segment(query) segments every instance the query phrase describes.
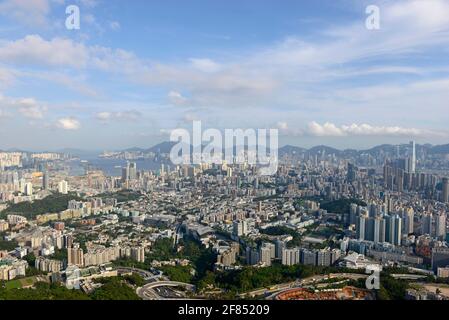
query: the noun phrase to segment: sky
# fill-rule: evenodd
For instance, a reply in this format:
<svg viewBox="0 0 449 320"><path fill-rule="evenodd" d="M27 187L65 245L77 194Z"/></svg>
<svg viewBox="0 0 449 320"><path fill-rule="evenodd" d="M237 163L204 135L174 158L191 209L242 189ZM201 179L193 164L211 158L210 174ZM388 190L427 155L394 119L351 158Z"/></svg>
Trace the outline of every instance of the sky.
<svg viewBox="0 0 449 320"><path fill-rule="evenodd" d="M449 0L366 1L362 0L243 0L0 0L0 149L53 150L72 148L91 150L116 150L132 147L148 147L168 139L172 129L191 128L193 120L201 120L204 128L280 129L280 145L289 144L304 147L324 144L340 148L365 148L384 143L406 143L412 139L420 143L449 144ZM80 9L80 29L66 29L66 7L74 4ZM379 29L366 28L366 20L371 16L366 10L371 4L379 8Z"/></svg>

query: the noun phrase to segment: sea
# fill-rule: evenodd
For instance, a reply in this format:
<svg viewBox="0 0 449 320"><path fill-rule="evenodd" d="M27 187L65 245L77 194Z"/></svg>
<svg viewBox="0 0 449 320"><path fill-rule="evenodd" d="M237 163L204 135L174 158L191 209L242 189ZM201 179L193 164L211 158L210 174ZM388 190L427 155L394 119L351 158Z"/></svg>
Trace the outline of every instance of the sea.
<svg viewBox="0 0 449 320"><path fill-rule="evenodd" d="M127 162L134 162L137 166L137 170L147 170L157 171L161 169L162 162L157 160L149 159L130 160L116 159L101 158L97 156L90 157L85 157L78 159L69 161L70 175L75 176L80 176L85 175L86 171L99 170L103 171L105 175L110 176L114 176L118 177L121 176L122 167L126 167ZM165 166L170 165L170 163L164 163Z"/></svg>

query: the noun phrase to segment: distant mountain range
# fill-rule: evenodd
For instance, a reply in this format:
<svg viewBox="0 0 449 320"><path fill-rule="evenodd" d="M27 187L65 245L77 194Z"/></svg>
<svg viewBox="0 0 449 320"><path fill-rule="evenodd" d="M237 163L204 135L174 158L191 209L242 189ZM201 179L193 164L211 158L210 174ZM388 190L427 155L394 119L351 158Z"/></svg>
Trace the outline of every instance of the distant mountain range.
<svg viewBox="0 0 449 320"><path fill-rule="evenodd" d="M363 150L349 149L341 150L331 147L323 145L313 147L309 149L290 145L285 145L279 149L279 154L280 156L288 154L292 155L295 154L321 155L324 153L328 155L333 154L337 156L355 156L363 154L368 154L374 156L381 154L395 154L397 151L398 145L382 144L369 149ZM147 149L136 147L118 151L118 153L131 152L146 154L151 153L169 153L176 142L165 141ZM420 145L416 144L416 150L417 154L421 153L430 154L449 154L449 144L433 146L429 144ZM78 156L92 155L94 151L89 151L77 149L64 149L56 151L60 153L66 153ZM398 146L401 154L409 149L409 144L403 144ZM28 152L21 150L11 150L6 151L9 152L15 151L20 152Z"/></svg>
<svg viewBox="0 0 449 320"><path fill-rule="evenodd" d="M354 156L364 154L368 154L374 156L381 154L396 154L398 146L394 145L384 144L368 149L364 150L360 150L350 149L341 150L327 146L316 146L309 149L302 148L289 145L283 147L279 149L279 155L290 154L306 154L313 155L317 154L320 155L324 153L329 155L330 154L334 154L338 156ZM449 154L449 144L443 145L433 146L429 144L423 145L416 145L416 153L437 154ZM410 144L399 145L399 150L401 154L406 150L410 148Z"/></svg>
<svg viewBox="0 0 449 320"><path fill-rule="evenodd" d="M369 154L373 156L381 154L395 154L397 151L398 145L383 144L369 149L363 150L349 149L341 150L331 147L323 145L313 147L309 149L290 145L285 145L279 149L279 153L281 156L287 154L307 154L311 155L334 154L338 156L354 156L364 154ZM121 152L162 153L170 153L171 149L177 143L173 142L163 142L148 149L138 148L132 148L124 150ZM416 153L437 154L449 154L449 144L433 146L429 144L420 145L416 144ZM402 153L409 149L410 145L408 144L399 145L399 151Z"/></svg>

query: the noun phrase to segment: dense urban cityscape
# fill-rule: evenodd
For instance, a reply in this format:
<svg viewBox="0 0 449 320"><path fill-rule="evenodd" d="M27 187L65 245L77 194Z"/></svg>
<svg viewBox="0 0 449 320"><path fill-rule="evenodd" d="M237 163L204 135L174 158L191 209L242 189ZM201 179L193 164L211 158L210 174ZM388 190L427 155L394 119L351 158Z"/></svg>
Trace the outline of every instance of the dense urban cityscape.
<svg viewBox="0 0 449 320"><path fill-rule="evenodd" d="M48 299L52 296L63 299L226 299L317 300L385 299L449 300L449 248L447 244L448 180L449 146L416 145L414 141L401 145L382 145L365 151L339 150L324 146L307 149L287 145L279 150L279 168L275 176L258 176L255 166L244 164L172 166L169 160L170 142L147 149L99 154L103 162L121 161L123 166L114 168L118 175L110 174L75 155L58 153L0 152L1 239L0 244L0 299ZM140 169L138 163L150 162L155 169ZM370 287L367 278L377 274Z"/></svg>

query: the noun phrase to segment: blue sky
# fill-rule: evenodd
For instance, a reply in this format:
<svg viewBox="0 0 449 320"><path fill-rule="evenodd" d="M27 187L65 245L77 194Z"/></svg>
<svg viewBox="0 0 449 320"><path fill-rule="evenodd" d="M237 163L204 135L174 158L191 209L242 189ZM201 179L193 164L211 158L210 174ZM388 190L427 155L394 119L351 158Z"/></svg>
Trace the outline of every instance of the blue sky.
<svg viewBox="0 0 449 320"><path fill-rule="evenodd" d="M190 128L193 120L201 120L204 127L223 128L279 128L281 136L280 145L287 143L307 147L318 144L326 144L342 148L362 148L382 143L401 143L413 139L422 143L448 143L449 59L449 2L444 0L366 1L337 0L307 1L294 0L272 1L257 0L237 1L194 0L177 1L60 0L0 0L0 149L19 148L28 150L70 148L109 150L137 146L146 147L168 139L170 130L181 127ZM66 7L73 4L79 6L81 14L81 30L65 29ZM373 4L380 8L380 30L368 30L365 25L367 6Z"/></svg>

